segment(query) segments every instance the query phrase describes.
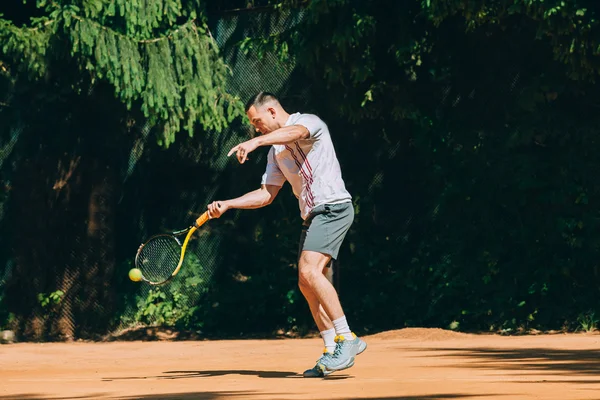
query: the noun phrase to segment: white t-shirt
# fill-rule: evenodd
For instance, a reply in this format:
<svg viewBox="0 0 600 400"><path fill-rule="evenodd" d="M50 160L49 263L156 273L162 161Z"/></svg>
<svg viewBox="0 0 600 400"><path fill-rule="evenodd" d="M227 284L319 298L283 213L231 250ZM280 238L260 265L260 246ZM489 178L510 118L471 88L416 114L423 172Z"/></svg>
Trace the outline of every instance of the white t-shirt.
<svg viewBox="0 0 600 400"><path fill-rule="evenodd" d="M309 138L284 145L273 145L269 151L266 170L262 177L261 183L270 185L281 186L287 181L291 184L294 195L298 198L301 217L305 220L313 208L323 204L337 204L351 201L351 196L345 187L338 161L327 125L317 115L295 113L290 115L285 126L296 125L301 125L307 128L310 133Z"/></svg>

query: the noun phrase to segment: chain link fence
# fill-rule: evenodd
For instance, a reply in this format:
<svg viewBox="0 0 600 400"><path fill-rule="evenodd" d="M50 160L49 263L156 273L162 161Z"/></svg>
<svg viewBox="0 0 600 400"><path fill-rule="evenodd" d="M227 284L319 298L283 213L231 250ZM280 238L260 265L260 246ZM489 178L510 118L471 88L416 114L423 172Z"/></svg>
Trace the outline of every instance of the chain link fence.
<svg viewBox="0 0 600 400"><path fill-rule="evenodd" d="M35 339L93 337L109 332L114 335L122 335L139 327L190 325L199 307L214 308L217 301L206 296L209 289L216 284L216 271L229 263L220 274L245 279L222 254L233 251L221 231L235 229L219 223L207 223L190 241L182 271L171 284L157 288L127 281L127 271L132 268L136 249L145 238L157 233L179 230L189 225L218 196L239 196L249 180L259 184L265 155L258 152L255 167L237 170L227 155L227 150L253 134L249 125L242 121L236 121L223 132L198 132L192 137L181 137L167 150L156 147L151 124L139 123L131 126L119 149L89 141L79 127L64 126L68 151L51 145L35 145L35 136L46 134L32 126L12 130L0 143L0 177L3 185L0 198L0 227L3 233L0 251L0 320L24 338ZM262 55L242 49L239 44L247 37L278 32L300 22L302 10L284 13L242 11L220 15L211 27L211 33L231 69L228 91L244 100L263 89L280 94L283 102L293 106L308 103L306 87L294 81L296 71L292 60L283 61L270 52ZM18 142L21 135L29 136L20 147ZM234 226L239 216L235 214L229 222ZM53 214L46 220L38 220L45 213ZM102 89L95 87L93 95Z"/></svg>

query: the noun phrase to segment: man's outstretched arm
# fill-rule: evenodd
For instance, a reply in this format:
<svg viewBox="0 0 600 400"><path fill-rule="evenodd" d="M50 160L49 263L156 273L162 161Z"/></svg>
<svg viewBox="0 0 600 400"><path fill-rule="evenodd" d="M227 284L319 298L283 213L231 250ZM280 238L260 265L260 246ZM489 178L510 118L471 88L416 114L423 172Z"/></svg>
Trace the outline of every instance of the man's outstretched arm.
<svg viewBox="0 0 600 400"><path fill-rule="evenodd" d="M218 218L225 212L230 209L254 209L263 207L269 205L277 195L281 187L274 185L261 185L261 188L247 193L242 196L232 199L220 201L215 201L207 206L210 218Z"/></svg>
<svg viewBox="0 0 600 400"><path fill-rule="evenodd" d="M249 153L261 146L280 145L291 143L303 139L307 139L310 135L309 129L301 125L292 125L290 126L283 127L265 135L259 136L245 142L238 144L229 151L228 156L235 153L240 163L245 163Z"/></svg>

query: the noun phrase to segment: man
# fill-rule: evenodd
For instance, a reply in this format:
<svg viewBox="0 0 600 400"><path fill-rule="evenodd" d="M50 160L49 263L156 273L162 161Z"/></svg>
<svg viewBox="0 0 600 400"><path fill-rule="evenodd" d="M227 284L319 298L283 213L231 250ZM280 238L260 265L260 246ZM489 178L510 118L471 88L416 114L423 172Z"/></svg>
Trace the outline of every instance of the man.
<svg viewBox="0 0 600 400"><path fill-rule="evenodd" d="M246 113L250 122L261 135L237 145L229 151L228 156L235 153L239 162L243 164L250 153L260 146L271 146L268 154L266 170L262 178L261 187L238 198L210 203L208 207L210 218L218 218L229 209L252 209L266 206L272 202L286 180L291 184L294 195L298 198L301 216L304 220L299 249L299 287L307 302L325 345L323 354L314 367L304 372L304 377L321 377L353 366L355 357L366 349L367 344L351 332L335 289L325 275L330 261L337 258L340 246L354 218L354 211L350 195L346 189L327 125L315 115L298 113L288 114L274 95L267 92L261 92L250 99L246 105Z"/></svg>

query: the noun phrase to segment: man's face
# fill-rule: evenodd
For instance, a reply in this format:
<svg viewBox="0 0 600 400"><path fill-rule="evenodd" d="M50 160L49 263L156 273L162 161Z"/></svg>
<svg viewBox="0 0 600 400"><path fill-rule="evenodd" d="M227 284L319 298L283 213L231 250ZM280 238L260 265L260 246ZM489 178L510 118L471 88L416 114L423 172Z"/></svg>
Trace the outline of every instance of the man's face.
<svg viewBox="0 0 600 400"><path fill-rule="evenodd" d="M259 132L264 135L269 133L277 129L276 120L275 118L276 114L276 110L272 107L267 104L262 106L258 109L254 106L250 107L247 113L250 123L258 133Z"/></svg>

